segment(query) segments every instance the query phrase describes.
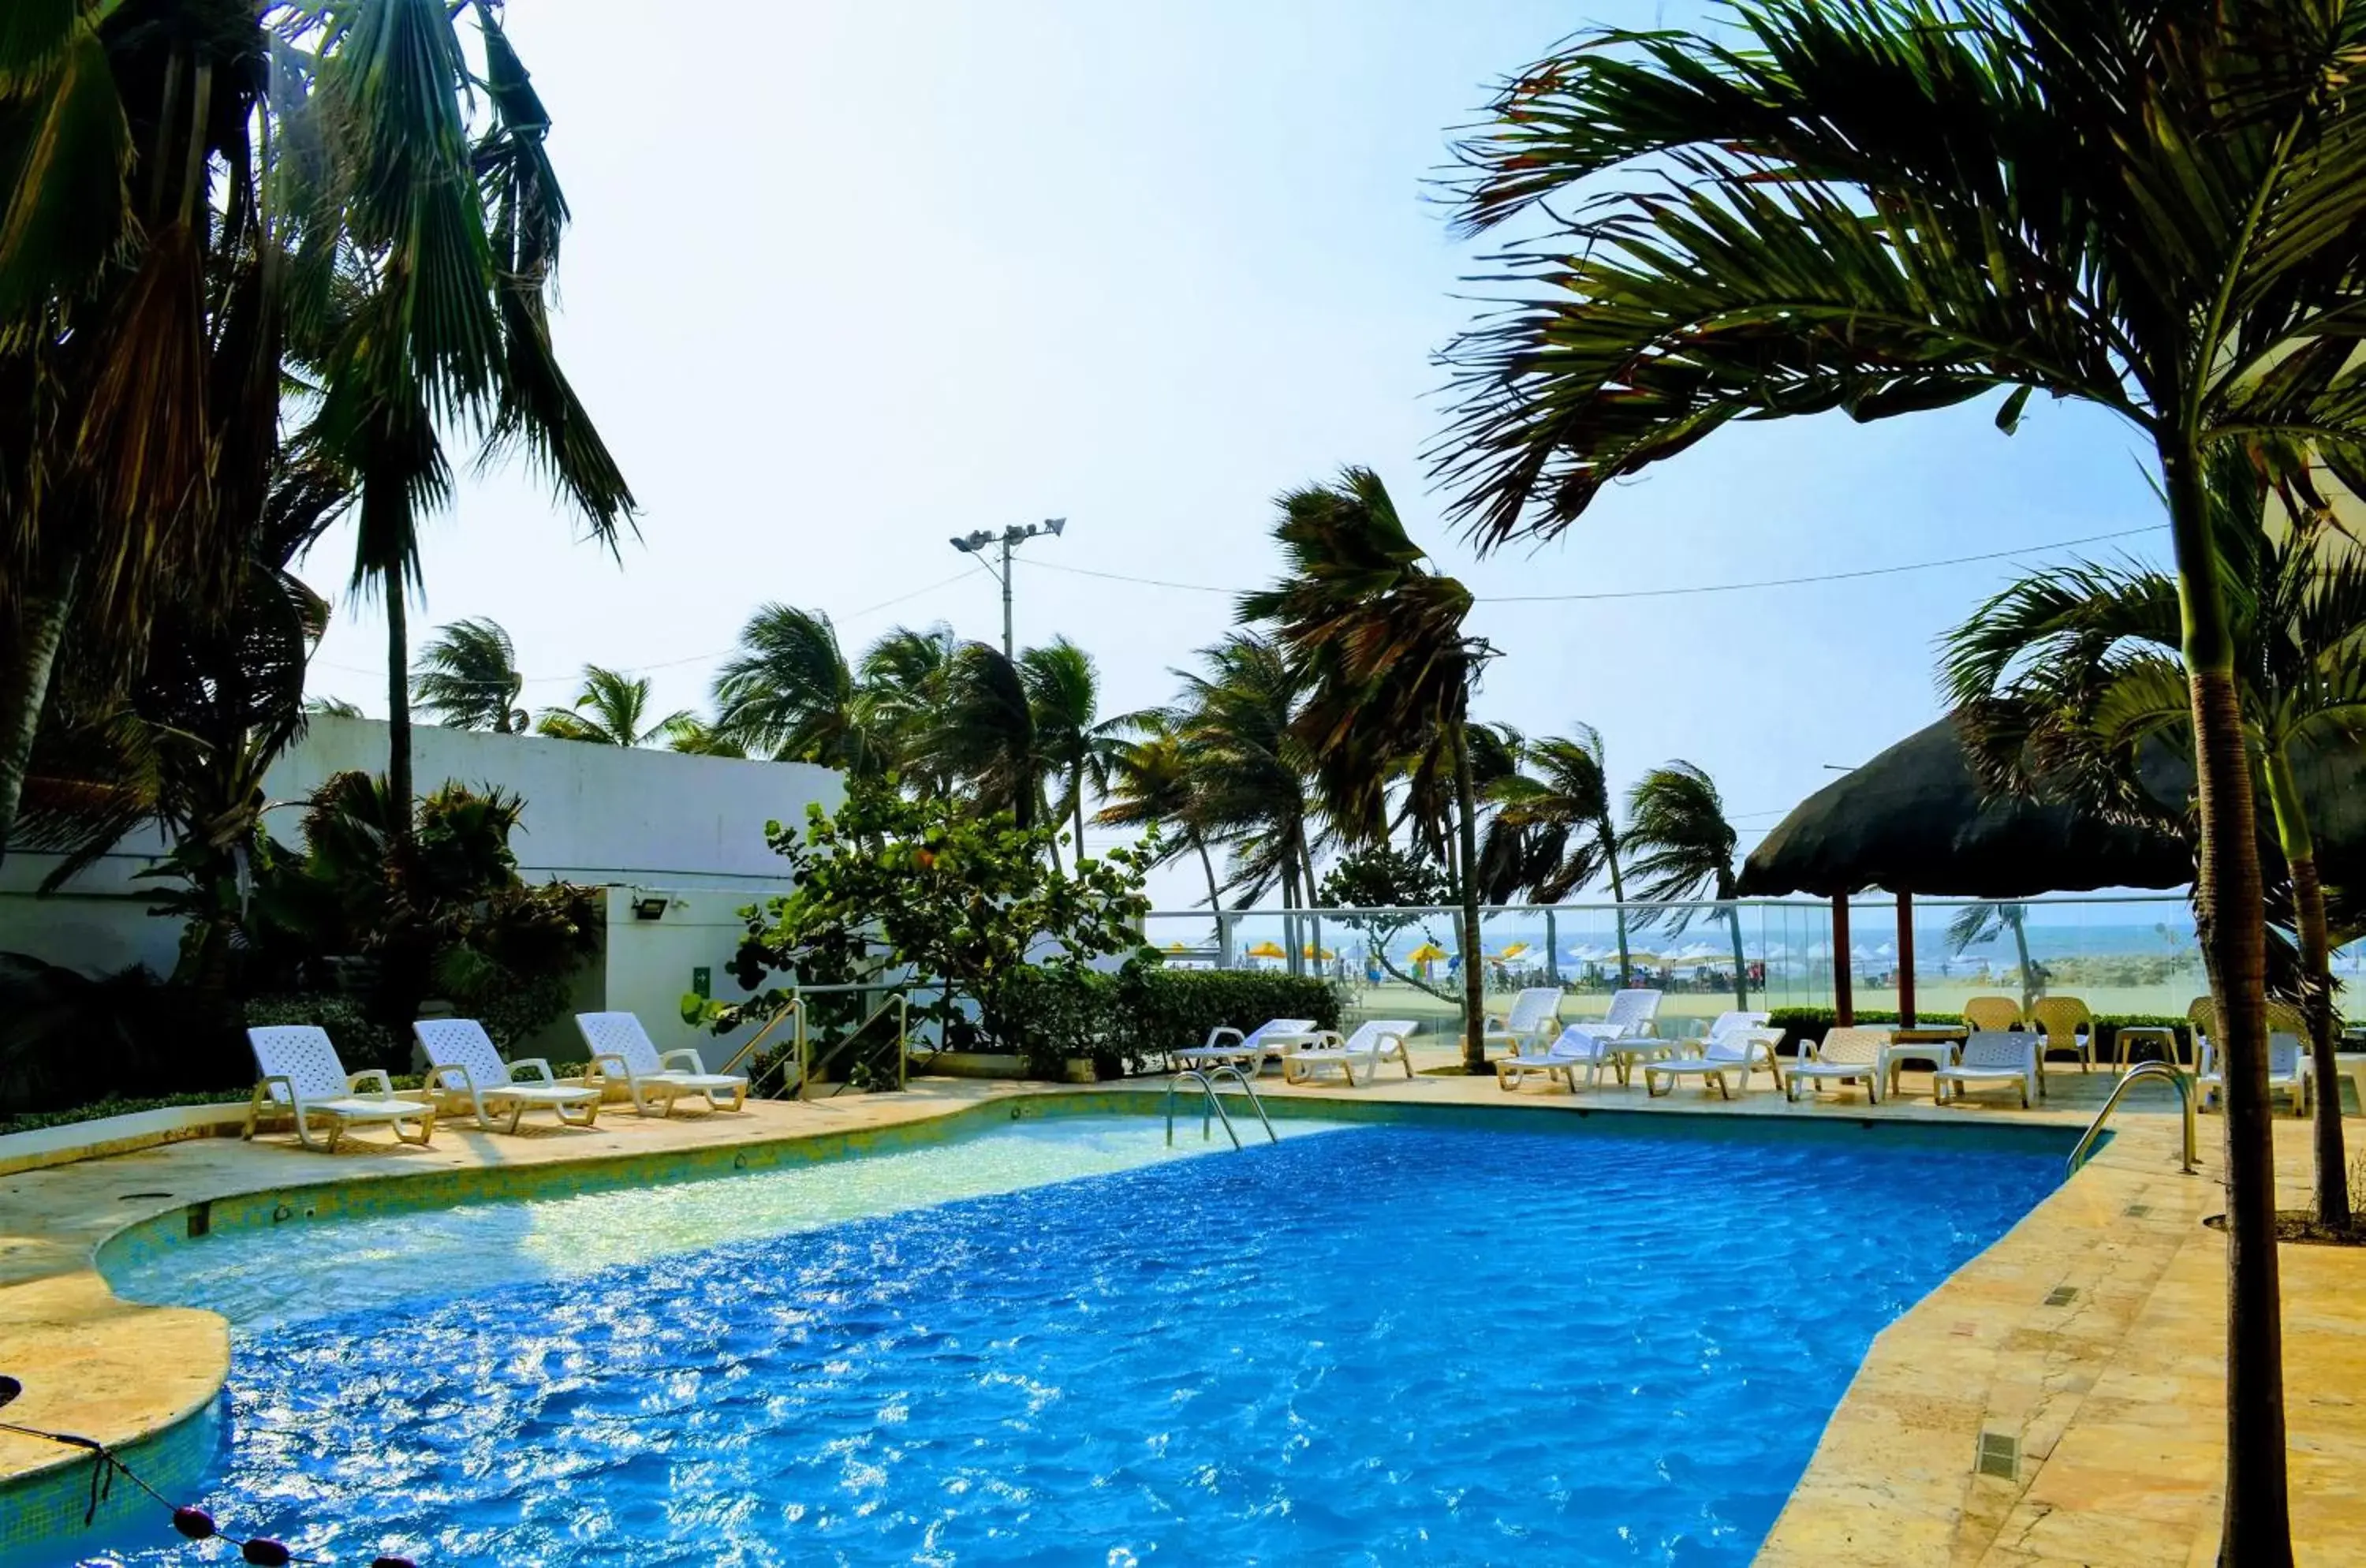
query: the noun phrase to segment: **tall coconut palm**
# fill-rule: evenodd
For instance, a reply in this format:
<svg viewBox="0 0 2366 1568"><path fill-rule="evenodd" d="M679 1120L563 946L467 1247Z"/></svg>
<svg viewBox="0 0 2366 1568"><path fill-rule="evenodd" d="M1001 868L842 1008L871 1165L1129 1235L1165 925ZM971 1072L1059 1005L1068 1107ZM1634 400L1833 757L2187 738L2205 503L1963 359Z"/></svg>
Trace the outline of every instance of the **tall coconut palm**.
<svg viewBox="0 0 2366 1568"><path fill-rule="evenodd" d="M1579 722L1569 738L1547 737L1527 743L1521 771L1498 781L1493 787L1500 819L1530 834L1525 859L1532 869L1527 890L1538 901L1559 903L1606 873L1613 897L1621 985L1628 982L1632 968L1620 833L1616 824L1602 738L1593 727Z"/></svg>
<svg viewBox="0 0 2366 1568"><path fill-rule="evenodd" d="M326 12L316 82L331 152L351 178L340 186L341 265L348 305L319 355L320 393L307 438L344 464L360 498L353 587L382 596L389 632L389 787L400 800L411 798L407 596L419 579L419 522L452 493L445 438L460 433L490 457L522 449L600 540L613 548L636 510L629 488L554 357L546 309L569 211L544 144L551 122L488 0L362 0ZM464 13L477 21L483 67L472 66L459 33Z"/></svg>
<svg viewBox="0 0 2366 1568"><path fill-rule="evenodd" d="M1283 650L1268 637L1237 633L1201 651L1198 671L1177 671L1181 685L1171 725L1189 758L1208 834L1228 848L1225 887L1238 908L1248 908L1278 886L1287 908L1305 908L1313 901L1313 854L1322 835L1306 781L1310 768L1292 729L1300 691Z"/></svg>
<svg viewBox="0 0 2366 1568"><path fill-rule="evenodd" d="M2010 932L2015 944L2022 1010L2025 1015L2044 988L2042 976L2033 959L2027 938L2027 907L2020 902L1992 902L1971 903L1959 910L1949 921L1948 939L1952 950L1956 953Z"/></svg>
<svg viewBox="0 0 2366 1568"><path fill-rule="evenodd" d="M939 722L959 640L950 626L941 623L925 628L896 626L875 640L864 654L857 672L873 745L901 774L907 786L925 795L941 796L952 785L930 762L930 739Z"/></svg>
<svg viewBox="0 0 2366 1568"><path fill-rule="evenodd" d="M2207 527L2203 456L2225 443L2307 442L2353 490L2366 478L2366 387L2350 325L2366 308L2366 76L2353 68L2360 6L2259 0L2207 7L2125 0L1938 0L1927 6L1831 6L1810 0L1750 0L1718 32L1590 30L1509 85L1472 141L1459 216L1473 231L1521 219L1547 231L1520 249L1531 288L1449 351L1460 403L1437 458L1463 516L1486 544L1565 529L1609 483L1686 450L1727 423L1842 409L1871 420L2006 392L1997 421L2010 431L2038 390L2119 413L2151 445L2171 518L2195 735L2202 849L2196 905L2226 1047L2230 1284L2225 1561L2274 1568L2290 1562L2271 1136L2266 1082L2264 898L2223 571Z"/></svg>
<svg viewBox="0 0 2366 1568"><path fill-rule="evenodd" d="M2338 1084L2330 930L2310 813L2294 764L2295 752L2307 746L2353 747L2366 732L2366 568L2346 539L2336 548L2320 548L2324 529L2296 495L2287 499L2292 525L2273 540L2263 526L2268 489L2241 452L2217 454L2210 464L2211 520L2223 562L2242 721L2290 881L2314 1063L2320 1082ZM2100 748L2132 773L2137 750L2163 735L2187 740L2193 714L2177 656L2182 624L2176 581L2159 571L2088 563L2025 579L2003 590L1947 637L1946 677L1954 695L1977 713L2001 708L2016 716L2008 742L2075 767L2087 748ZM2348 1169L2338 1096L2324 1095L2317 1103L2315 1164L2319 1215L2330 1225L2349 1223Z"/></svg>
<svg viewBox="0 0 2366 1568"><path fill-rule="evenodd" d="M1026 683L1018 667L998 649L980 641L960 644L946 668L941 706L928 741L928 757L934 767L982 809L991 812L1008 811L1020 829L1033 828L1043 816L1045 767Z"/></svg>
<svg viewBox="0 0 2366 1568"><path fill-rule="evenodd" d="M780 761L808 761L839 768L856 777L873 776L884 760L871 734L859 685L830 618L824 613L769 602L755 612L741 631L738 649L720 668L714 683L715 731L748 750Z"/></svg>
<svg viewBox="0 0 2366 1568"><path fill-rule="evenodd" d="M531 726L530 715L516 705L525 682L517 666L513 643L504 628L489 618L461 620L443 627L420 649L421 672L412 680L412 700L445 728L523 735Z"/></svg>
<svg viewBox="0 0 2366 1568"><path fill-rule="evenodd" d="M1451 760L1456 799L1465 1066L1473 1073L1485 1071L1477 863L1477 795L1468 723L1470 694L1488 650L1463 628L1473 597L1459 581L1425 566L1425 553L1411 542L1380 477L1369 468L1348 468L1334 484L1305 487L1283 495L1276 531L1289 574L1273 587L1242 596L1237 612L1243 621L1270 622L1304 694L1291 729L1309 755L1327 814L1356 842L1384 842L1386 782L1398 764L1429 748Z"/></svg>
<svg viewBox="0 0 2366 1568"><path fill-rule="evenodd" d="M1628 869L1644 900L1664 904L1706 899L1716 901L1710 916L1729 925L1737 1008L1749 1008L1748 978L1736 885L1738 833L1726 816L1719 793L1707 773L1689 761L1675 760L1648 773L1628 792L1626 843L1630 858ZM1658 913L1674 932L1684 931L1702 911L1689 907Z"/></svg>
<svg viewBox="0 0 2366 1568"><path fill-rule="evenodd" d="M1127 738L1142 729L1146 716L1132 712L1103 719L1098 713L1099 673L1087 652L1064 637L1046 645L1023 650L1018 662L1032 717L1037 752L1057 794L1049 805L1053 815L1073 820L1076 858L1083 859L1086 791L1106 797L1112 770L1126 750Z"/></svg>
<svg viewBox="0 0 2366 1568"><path fill-rule="evenodd" d="M318 135L308 76L274 48L272 28L285 28L299 49L319 33L295 8L163 0L147 5L9 5L0 29L0 856L8 847L34 743L70 623L80 623L77 672L124 687L141 672L150 629L161 618L231 615L246 579L248 530L259 513L278 446L281 346L287 325L292 254L313 226L301 193L315 186L276 152Z"/></svg>
<svg viewBox="0 0 2366 1568"><path fill-rule="evenodd" d="M697 723L696 716L684 709L650 721L648 714L652 683L648 677L633 678L599 666L586 664L583 672L583 687L570 708L546 707L535 727L545 737L615 747L640 747L670 737Z"/></svg>
<svg viewBox="0 0 2366 1568"><path fill-rule="evenodd" d="M729 736L720 731L710 722L693 716L687 716L668 729L665 738L668 750L685 754L746 759L748 754L744 746Z"/></svg>
<svg viewBox="0 0 2366 1568"><path fill-rule="evenodd" d="M1122 746L1110 763L1105 803L1093 820L1105 826L1173 830L1174 839L1162 841L1163 863L1195 852L1202 864L1211 914L1222 909L1222 896L1209 843L1206 804L1198 784L1190 752L1176 728L1174 716L1161 711L1140 716L1139 736Z"/></svg>

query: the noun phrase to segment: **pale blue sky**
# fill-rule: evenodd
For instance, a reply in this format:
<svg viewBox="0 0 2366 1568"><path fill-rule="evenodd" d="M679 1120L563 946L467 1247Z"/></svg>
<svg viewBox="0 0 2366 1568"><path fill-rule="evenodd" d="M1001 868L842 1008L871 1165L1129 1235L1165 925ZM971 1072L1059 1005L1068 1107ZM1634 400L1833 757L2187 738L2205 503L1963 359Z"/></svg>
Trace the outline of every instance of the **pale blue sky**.
<svg viewBox="0 0 2366 1568"><path fill-rule="evenodd" d="M556 118L551 147L577 215L561 271L565 360L643 502L642 538L612 562L521 473L473 477L425 536L426 599L412 626L490 615L513 631L536 705L567 700L584 660L652 671L663 706L703 705L715 655L766 598L827 609L856 648L900 620L998 637L997 590L983 573L870 610L963 570L948 536L1064 513L1068 536L1027 547L1018 581L1020 642L1067 633L1099 658L1111 710L1166 700L1174 667L1224 629L1230 598L1074 576L1058 566L1238 589L1272 574L1271 497L1357 461L1380 469L1419 537L1482 595L1649 589L1902 564L2151 525L2158 516L2130 432L2092 412L2040 402L2009 440L1982 406L1859 428L1838 417L1729 431L1602 502L1561 542L1480 560L1446 529L1420 454L1444 423L1432 356L1470 318L1470 249L1453 241L1427 183L1493 80L1594 17L1648 25L1661 6L1385 0L1123 4L1045 0L711 4L672 28L623 0L512 0L508 25ZM1603 729L1620 781L1673 756L1707 766L1747 826L1762 829L1831 775L1935 717L1931 638L2011 574L2003 561L1842 584L1593 604L1482 604L1474 626L1502 647L1477 710L1538 734L1583 718ZM383 625L375 605L341 605L313 685L383 713ZM307 569L325 589L342 584L351 537L335 535Z"/></svg>

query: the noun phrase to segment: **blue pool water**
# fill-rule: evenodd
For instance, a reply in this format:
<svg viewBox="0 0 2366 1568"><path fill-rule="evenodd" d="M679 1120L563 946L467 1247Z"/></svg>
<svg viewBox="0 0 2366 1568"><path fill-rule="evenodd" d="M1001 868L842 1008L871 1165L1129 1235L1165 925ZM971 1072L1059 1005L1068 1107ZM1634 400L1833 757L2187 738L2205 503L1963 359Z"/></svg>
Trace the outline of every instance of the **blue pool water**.
<svg viewBox="0 0 2366 1568"><path fill-rule="evenodd" d="M1568 1131L1375 1124L1329 1130L1245 1152L1158 1163L800 1228L759 1185L833 1179L821 1170L675 1188L709 1205L743 1200L767 1234L726 1239L690 1224L691 1250L666 1250L645 1193L620 1193L196 1243L117 1279L126 1294L223 1301L238 1320L226 1447L202 1498L231 1528L280 1534L306 1556L346 1562L400 1550L428 1564L1085 1563L1745 1563L1774 1519L1874 1334L2024 1213L2058 1179L2060 1155L1963 1143L1914 1145L1846 1127L1815 1138L1606 1130L1599 1120ZM1028 1141L1155 1138L1155 1127L1050 1123L999 1131L930 1153L942 1168L993 1168ZM158 1532L92 1562L156 1564L217 1560ZM562 1237L624 1229L643 1239L620 1258L523 1242L546 1229ZM424 1237L415 1258L388 1236Z"/></svg>

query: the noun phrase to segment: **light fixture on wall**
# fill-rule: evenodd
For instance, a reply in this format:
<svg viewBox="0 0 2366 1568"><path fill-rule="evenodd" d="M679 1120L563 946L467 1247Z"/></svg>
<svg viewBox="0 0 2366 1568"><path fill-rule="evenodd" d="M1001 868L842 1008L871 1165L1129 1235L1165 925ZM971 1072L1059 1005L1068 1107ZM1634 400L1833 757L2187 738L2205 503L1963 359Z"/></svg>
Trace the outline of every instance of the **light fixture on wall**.
<svg viewBox="0 0 2366 1568"><path fill-rule="evenodd" d="M671 900L667 895L638 895L633 900L631 906L635 919L644 920L659 920L665 915L670 906Z"/></svg>

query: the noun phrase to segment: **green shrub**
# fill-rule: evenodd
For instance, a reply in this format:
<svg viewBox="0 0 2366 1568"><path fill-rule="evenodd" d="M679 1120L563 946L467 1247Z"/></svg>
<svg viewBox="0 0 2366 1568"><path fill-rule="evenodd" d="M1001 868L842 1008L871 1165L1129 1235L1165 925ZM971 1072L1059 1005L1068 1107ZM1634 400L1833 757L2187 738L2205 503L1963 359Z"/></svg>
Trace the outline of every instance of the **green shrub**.
<svg viewBox="0 0 2366 1568"><path fill-rule="evenodd" d="M1090 1058L1102 1077L1140 1070L1150 1059L1170 1049L1204 1041L1211 1028L1227 1026L1245 1032L1279 1016L1312 1018L1318 1028L1336 1029L1341 1020L1341 997L1330 983L1318 977L1246 972L1177 970L1138 962L1113 975L1088 971L1073 976L1048 970L1033 970L1014 992L1011 1012L1017 1042L1031 1076L1057 1077L1067 1061Z"/></svg>

